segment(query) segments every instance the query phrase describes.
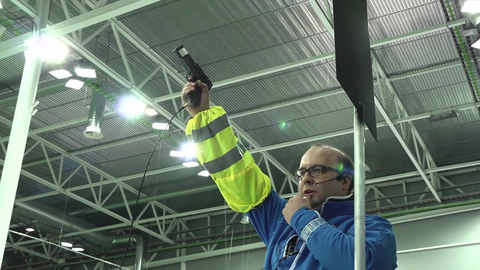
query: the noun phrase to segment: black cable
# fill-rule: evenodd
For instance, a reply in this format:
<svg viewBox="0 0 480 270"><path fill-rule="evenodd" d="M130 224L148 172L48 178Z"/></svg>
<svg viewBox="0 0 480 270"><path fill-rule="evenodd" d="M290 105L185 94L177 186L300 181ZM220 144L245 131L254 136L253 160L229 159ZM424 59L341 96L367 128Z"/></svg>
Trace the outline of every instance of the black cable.
<svg viewBox="0 0 480 270"><path fill-rule="evenodd" d="M149 158L143 175L137 196L134 206L132 214L132 218L129 230L129 235L126 249L119 270L121 270L123 267L129 248L131 241L133 226L135 218L135 216L141 192L146 176L149 167L153 157L160 143L163 138L164 134L167 129L164 129L160 135L160 136ZM182 106L170 119L167 124L167 128L169 126L178 113L180 113L187 106Z"/></svg>

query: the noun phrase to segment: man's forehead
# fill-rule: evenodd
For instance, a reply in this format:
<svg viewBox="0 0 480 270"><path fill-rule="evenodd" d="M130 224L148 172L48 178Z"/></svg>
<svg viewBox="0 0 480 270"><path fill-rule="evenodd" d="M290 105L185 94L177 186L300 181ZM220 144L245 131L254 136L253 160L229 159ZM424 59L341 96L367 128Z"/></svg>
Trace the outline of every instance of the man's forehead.
<svg viewBox="0 0 480 270"><path fill-rule="evenodd" d="M303 155L300 164L299 168L307 168L314 165L318 165L335 166L337 162L339 155L343 155L342 152L332 147L324 146L318 147L320 146L313 146Z"/></svg>

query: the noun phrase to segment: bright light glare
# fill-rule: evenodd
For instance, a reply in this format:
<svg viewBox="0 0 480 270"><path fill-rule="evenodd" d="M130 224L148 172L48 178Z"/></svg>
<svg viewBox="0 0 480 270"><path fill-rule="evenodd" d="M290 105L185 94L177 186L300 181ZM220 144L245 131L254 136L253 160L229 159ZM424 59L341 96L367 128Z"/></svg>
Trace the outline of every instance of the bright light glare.
<svg viewBox="0 0 480 270"><path fill-rule="evenodd" d="M137 99L131 96L127 96L120 99L117 108L119 113L128 118L129 117L134 117L139 116L144 113L146 105L144 103Z"/></svg>
<svg viewBox="0 0 480 270"><path fill-rule="evenodd" d="M149 108L144 112L149 116L154 116L158 115L158 113L155 109Z"/></svg>
<svg viewBox="0 0 480 270"><path fill-rule="evenodd" d="M25 229L27 230L25 231L29 232L33 232L36 230L33 228L29 228L31 227Z"/></svg>
<svg viewBox="0 0 480 270"><path fill-rule="evenodd" d="M183 162L183 165L186 167L190 168L199 166L199 163L194 161L186 161L188 162Z"/></svg>
<svg viewBox="0 0 480 270"><path fill-rule="evenodd" d="M1 1L0 2L0 9L4 8L3 7Z"/></svg>
<svg viewBox="0 0 480 270"><path fill-rule="evenodd" d="M57 70L53 70L49 72L51 75L58 79L63 79L71 77L73 75L67 70L63 69L59 69Z"/></svg>
<svg viewBox="0 0 480 270"><path fill-rule="evenodd" d="M83 252L84 250L84 248L82 247L73 247L72 250L78 252Z"/></svg>
<svg viewBox="0 0 480 270"><path fill-rule="evenodd" d="M184 153L180 151L176 151L172 150L171 152L170 150L170 156L175 157L185 157L185 154Z"/></svg>
<svg viewBox="0 0 480 270"><path fill-rule="evenodd" d="M480 13L480 1L478 1L468 0L464 5L461 10L461 12L468 13Z"/></svg>
<svg viewBox="0 0 480 270"><path fill-rule="evenodd" d="M75 68L75 74L76 72L77 76L87 78L96 78L96 73L95 69L87 68Z"/></svg>
<svg viewBox="0 0 480 270"><path fill-rule="evenodd" d="M65 86L68 88L72 88L77 90L81 89L84 84L84 82L76 79L72 79L68 80L68 81Z"/></svg>
<svg viewBox="0 0 480 270"><path fill-rule="evenodd" d="M168 123L160 123L156 122L158 123L152 123L152 127L153 129L162 130L167 130L169 129L169 125L166 124Z"/></svg>
<svg viewBox="0 0 480 270"><path fill-rule="evenodd" d="M69 50L68 46L59 40L55 38L45 37L41 37L40 41L40 45L42 58L43 60L47 60L54 63L59 63L64 61L64 60L67 56L69 52Z"/></svg>
<svg viewBox="0 0 480 270"><path fill-rule="evenodd" d="M477 41L470 46L477 49L480 49L480 40Z"/></svg>
<svg viewBox="0 0 480 270"><path fill-rule="evenodd" d="M186 143L182 145L180 149L181 149L181 152L183 152L185 156L191 158L196 156L196 152L195 145L192 143Z"/></svg>
<svg viewBox="0 0 480 270"><path fill-rule="evenodd" d="M61 246L68 247L69 248L73 247L73 244L72 244L68 242L61 242Z"/></svg>
<svg viewBox="0 0 480 270"><path fill-rule="evenodd" d="M206 170L204 170L198 173L199 176L207 177L211 174Z"/></svg>

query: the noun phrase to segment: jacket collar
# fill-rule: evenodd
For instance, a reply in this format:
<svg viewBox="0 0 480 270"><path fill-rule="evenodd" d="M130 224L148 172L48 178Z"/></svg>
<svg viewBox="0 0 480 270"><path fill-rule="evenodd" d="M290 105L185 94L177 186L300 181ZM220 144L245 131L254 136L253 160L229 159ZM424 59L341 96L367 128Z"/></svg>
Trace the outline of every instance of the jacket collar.
<svg viewBox="0 0 480 270"><path fill-rule="evenodd" d="M354 199L353 193L346 196L335 196L329 197L323 205L320 213L321 217L327 221L335 217L339 216L350 215L354 216L354 202L353 197Z"/></svg>

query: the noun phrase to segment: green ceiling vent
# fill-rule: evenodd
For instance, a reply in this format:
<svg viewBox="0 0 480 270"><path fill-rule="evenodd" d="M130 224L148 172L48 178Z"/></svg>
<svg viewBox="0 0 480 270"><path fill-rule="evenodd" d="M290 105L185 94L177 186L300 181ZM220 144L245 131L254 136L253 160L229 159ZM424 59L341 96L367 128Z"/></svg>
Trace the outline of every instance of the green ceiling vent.
<svg viewBox="0 0 480 270"><path fill-rule="evenodd" d="M91 100L89 113L88 120L88 125L83 133L85 137L92 139L96 139L97 140L103 138L103 134L101 132L101 127L103 120L103 116L105 108L106 102L106 97L97 91L93 91L92 99Z"/></svg>

